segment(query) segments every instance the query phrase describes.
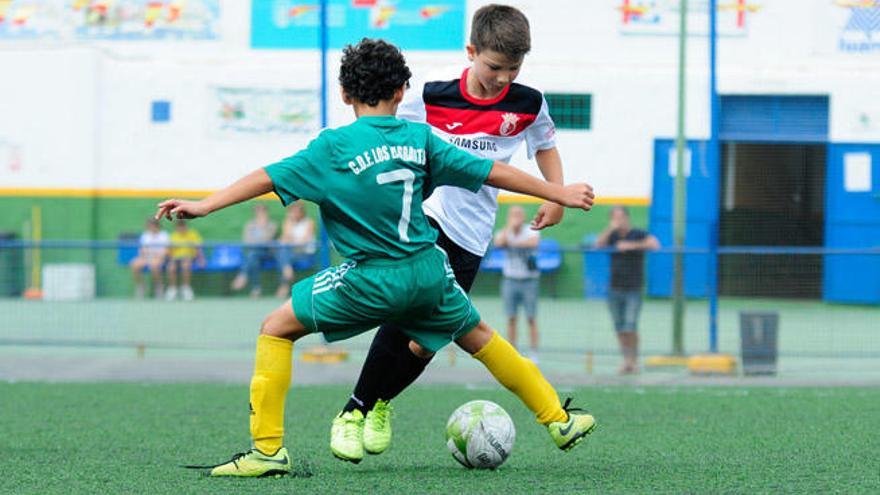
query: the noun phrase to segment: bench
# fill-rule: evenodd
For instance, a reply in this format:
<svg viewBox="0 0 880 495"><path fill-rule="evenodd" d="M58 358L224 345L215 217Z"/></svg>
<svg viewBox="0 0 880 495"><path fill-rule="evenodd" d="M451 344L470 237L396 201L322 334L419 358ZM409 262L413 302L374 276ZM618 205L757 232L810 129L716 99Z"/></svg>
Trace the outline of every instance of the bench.
<svg viewBox="0 0 880 495"><path fill-rule="evenodd" d="M207 262L203 265L193 264L193 272L236 272L241 269L245 261L244 248L240 243L234 244L212 244L203 248ZM120 245L117 252L117 261L119 265L128 266L137 255L139 250L138 241L139 235L124 234L119 236ZM311 253L305 255L301 254L293 257L292 265L295 271L314 269L318 264L317 253ZM261 270L277 270L277 263L274 256L261 259Z"/></svg>

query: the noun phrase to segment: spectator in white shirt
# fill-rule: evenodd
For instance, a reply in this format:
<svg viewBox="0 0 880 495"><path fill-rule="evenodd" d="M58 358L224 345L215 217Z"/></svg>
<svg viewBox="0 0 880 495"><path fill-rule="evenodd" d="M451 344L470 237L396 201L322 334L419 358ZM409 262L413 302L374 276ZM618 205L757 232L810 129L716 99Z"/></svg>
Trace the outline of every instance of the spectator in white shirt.
<svg viewBox="0 0 880 495"><path fill-rule="evenodd" d="M158 220L149 217L146 224L146 230L140 235L138 255L130 263L135 285L135 297L141 299L145 297L145 286L143 278L144 267L150 270L153 287L153 291L156 297L162 297L163 292L162 271L168 255L170 244L170 238L167 232L162 231Z"/></svg>
<svg viewBox="0 0 880 495"><path fill-rule="evenodd" d="M538 347L538 330L536 322L537 301L539 289L539 273L536 262L537 249L540 241L540 234L526 225L525 221L526 217L524 209L519 206L512 206L508 212L507 222L504 228L496 234L494 241L495 247L505 249L505 257L502 269L502 296L508 320L508 339L512 345L516 346L517 336L517 314L520 306L524 307L529 327L531 355L533 360Z"/></svg>

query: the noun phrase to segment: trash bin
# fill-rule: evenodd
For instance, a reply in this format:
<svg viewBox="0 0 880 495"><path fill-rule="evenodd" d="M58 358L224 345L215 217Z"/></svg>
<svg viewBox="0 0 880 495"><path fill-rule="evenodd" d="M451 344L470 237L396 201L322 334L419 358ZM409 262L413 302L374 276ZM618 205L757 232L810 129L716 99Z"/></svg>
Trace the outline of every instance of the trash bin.
<svg viewBox="0 0 880 495"><path fill-rule="evenodd" d="M0 297L14 297L20 295L22 288L23 266L23 251L20 247L0 246ZM0 231L0 244L17 240L17 234L13 232Z"/></svg>
<svg viewBox="0 0 880 495"><path fill-rule="evenodd" d="M776 375L777 352L779 315L775 312L761 312L741 311L740 316L741 350L742 369L745 375Z"/></svg>

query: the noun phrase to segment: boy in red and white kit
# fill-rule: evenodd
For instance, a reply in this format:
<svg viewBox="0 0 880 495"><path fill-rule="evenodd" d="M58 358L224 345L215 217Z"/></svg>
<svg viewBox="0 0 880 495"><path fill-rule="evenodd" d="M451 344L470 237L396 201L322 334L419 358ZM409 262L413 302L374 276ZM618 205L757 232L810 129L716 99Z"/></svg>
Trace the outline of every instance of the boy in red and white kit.
<svg viewBox="0 0 880 495"><path fill-rule="evenodd" d="M458 79L428 82L408 91L396 114L399 119L428 123L435 134L452 144L477 156L508 162L522 144L526 144L529 158L535 159L542 174L548 182L563 184L562 164L555 142L555 128L542 92L514 82L531 47L529 22L523 13L513 7L493 4L478 9L474 14L467 54L472 64ZM377 332L350 400L333 422L331 433L331 450L337 458L356 463L363 459L364 453L377 454L384 452L391 440L391 400L419 377L433 356L414 346L402 331L393 325L385 324ZM433 226L440 232L436 243L447 253L458 284L469 293L482 259L493 237L498 190L485 184L477 193L454 187L439 187L424 204L424 210ZM563 207L552 202L540 206L531 228L540 229L558 224L563 217Z"/></svg>

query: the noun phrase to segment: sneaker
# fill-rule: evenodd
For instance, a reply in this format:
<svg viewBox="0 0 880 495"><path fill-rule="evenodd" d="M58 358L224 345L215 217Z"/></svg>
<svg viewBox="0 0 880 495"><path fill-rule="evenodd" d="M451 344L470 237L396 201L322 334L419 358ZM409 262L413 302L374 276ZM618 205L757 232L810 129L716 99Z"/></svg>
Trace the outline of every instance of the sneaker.
<svg viewBox="0 0 880 495"><path fill-rule="evenodd" d="M381 454L389 447L392 436L391 420L392 412L392 407L389 401L378 400L375 405L374 408L367 413L364 424L363 441L364 447L367 453L375 455Z"/></svg>
<svg viewBox="0 0 880 495"><path fill-rule="evenodd" d="M364 444L363 440L364 418L363 414L359 410L355 410L350 412L340 413L333 421L331 429L331 441L330 445L333 455L339 459L357 464L364 458Z"/></svg>
<svg viewBox="0 0 880 495"><path fill-rule="evenodd" d="M168 288L165 293L165 297L166 301L172 301L176 299L178 294L178 292L177 288L172 286L173 287L168 287Z"/></svg>
<svg viewBox="0 0 880 495"><path fill-rule="evenodd" d="M287 449L282 447L273 455L267 455L254 448L247 452L235 454L229 461L215 466L186 466L190 468L210 468L209 476L216 477L230 476L235 477L266 477L273 476L278 477L290 474L291 464Z"/></svg>
<svg viewBox="0 0 880 495"><path fill-rule="evenodd" d="M548 431L558 448L564 451L569 451L582 442L585 436L593 432L597 426L594 417L581 409L568 407L572 399L568 398L563 407L568 415L568 420L564 422L554 422L547 425Z"/></svg>
<svg viewBox="0 0 880 495"><path fill-rule="evenodd" d="M191 287L189 286L183 286L181 289L181 295L183 300L186 301L192 301L194 298L194 293Z"/></svg>

